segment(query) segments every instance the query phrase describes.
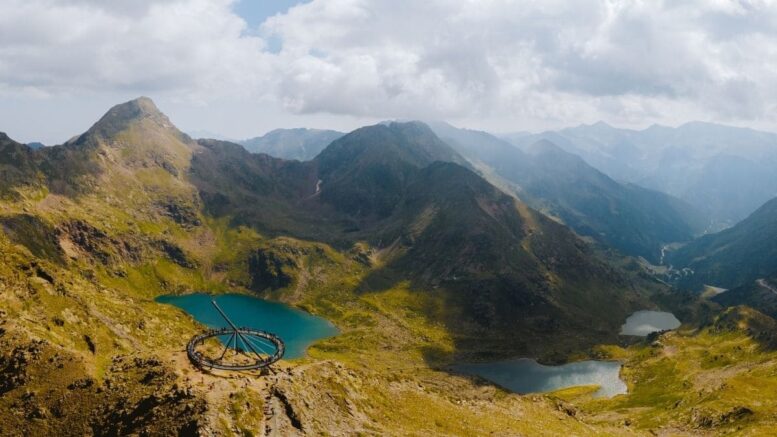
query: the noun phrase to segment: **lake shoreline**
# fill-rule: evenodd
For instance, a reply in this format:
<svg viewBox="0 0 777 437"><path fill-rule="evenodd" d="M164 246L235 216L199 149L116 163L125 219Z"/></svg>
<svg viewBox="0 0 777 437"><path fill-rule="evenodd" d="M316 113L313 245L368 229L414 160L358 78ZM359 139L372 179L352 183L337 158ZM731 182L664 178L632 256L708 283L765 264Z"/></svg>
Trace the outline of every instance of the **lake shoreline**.
<svg viewBox="0 0 777 437"><path fill-rule="evenodd" d="M538 394L543 394L573 387L594 385L600 387L593 393L593 397L610 397L628 393L628 388L625 382L621 377L621 373L624 363L619 360L582 360L556 366L543 365L532 358L521 357L487 363L459 363L448 366L448 371L457 375L482 379L507 391L521 395Z"/></svg>
<svg viewBox="0 0 777 437"><path fill-rule="evenodd" d="M331 321L289 304L240 293L223 293L213 294L202 292L176 295L172 294L158 296L153 300L160 304L171 305L183 311L199 323L210 329L226 328L227 323L211 305L211 301L215 300L233 322L238 326L270 332L279 336L286 344L286 354L283 359L307 358L307 350L314 343L340 334L340 329Z"/></svg>

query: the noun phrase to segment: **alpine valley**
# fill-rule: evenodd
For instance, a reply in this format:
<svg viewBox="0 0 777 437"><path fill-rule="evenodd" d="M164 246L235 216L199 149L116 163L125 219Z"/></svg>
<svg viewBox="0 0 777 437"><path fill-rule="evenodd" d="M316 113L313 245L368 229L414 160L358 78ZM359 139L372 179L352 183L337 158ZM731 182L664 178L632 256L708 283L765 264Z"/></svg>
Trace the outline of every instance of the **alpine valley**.
<svg viewBox="0 0 777 437"><path fill-rule="evenodd" d="M241 143L193 138L178 130L150 99L143 97L113 107L86 132L58 146L22 145L0 132L0 435L418 435L773 435L777 420L777 199L755 209L766 194L758 192L732 205L732 211L703 201L699 186L657 182L668 167L645 165L632 172L603 150L628 140L635 148L664 137L687 139L707 126L689 125L674 131L656 127L650 132L622 131L603 125L543 134L499 137L438 122L386 122L346 132L306 129L281 130ZM186 344L205 327L181 309L156 301L159 296L198 293L237 293L283 303L331 321L339 333L313 343L302 358L283 359L264 372L228 373L194 367L187 356ZM483 363L522 357L550 366L587 360L618 361L626 393L597 397L598 385L576 385L542 393L518 394L478 376L457 371L459 363ZM682 326L641 337L619 334L628 317L641 309L672 312ZM718 225L745 218L717 234ZM728 164L704 155L708 166ZM767 136L744 132L757 138L760 151Z"/></svg>

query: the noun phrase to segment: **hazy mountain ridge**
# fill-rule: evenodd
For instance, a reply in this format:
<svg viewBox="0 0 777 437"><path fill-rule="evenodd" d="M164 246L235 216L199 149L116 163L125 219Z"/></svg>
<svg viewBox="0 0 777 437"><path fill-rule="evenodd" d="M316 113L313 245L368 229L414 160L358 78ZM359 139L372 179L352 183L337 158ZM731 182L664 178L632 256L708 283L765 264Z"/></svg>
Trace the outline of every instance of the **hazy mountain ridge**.
<svg viewBox="0 0 777 437"><path fill-rule="evenodd" d="M252 153L264 153L278 158L305 161L311 160L333 141L345 135L345 133L331 130L304 128L297 128L293 129L275 129L262 136L240 141L239 143Z"/></svg>
<svg viewBox="0 0 777 437"><path fill-rule="evenodd" d="M732 225L747 216L768 200L777 195L777 176L772 170L777 163L777 134L701 122L687 123L676 128L655 125L641 131L615 128L601 122L593 125L585 125L537 134L506 136L514 144L523 147L544 138L554 142L569 152L579 155L592 165L615 179L634 183L679 197L703 211L713 219L711 230Z"/></svg>
<svg viewBox="0 0 777 437"><path fill-rule="evenodd" d="M687 241L703 229L701 215L679 199L634 185L618 183L587 164L584 160L563 150L549 140L540 140L521 150L485 132L462 130L446 124L435 124L438 133L471 160L488 165L499 177L516 185L516 193L533 206L559 218L581 235L589 236L631 255L642 256L653 262L658 262L663 244L675 241Z"/></svg>
<svg viewBox="0 0 777 437"><path fill-rule="evenodd" d="M30 142L26 144L26 145L32 149L38 149L46 147L46 145L42 143L38 142Z"/></svg>

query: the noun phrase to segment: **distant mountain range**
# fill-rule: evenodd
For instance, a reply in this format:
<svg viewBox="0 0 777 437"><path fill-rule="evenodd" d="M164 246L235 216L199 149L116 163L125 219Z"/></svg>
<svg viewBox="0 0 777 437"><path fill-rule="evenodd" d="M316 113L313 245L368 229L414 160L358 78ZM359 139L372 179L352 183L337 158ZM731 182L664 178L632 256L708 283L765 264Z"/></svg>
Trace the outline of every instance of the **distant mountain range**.
<svg viewBox="0 0 777 437"><path fill-rule="evenodd" d="M558 218L581 235L588 236L630 255L641 256L655 263L659 263L662 246L667 243L690 240L704 229L704 221L700 213L686 202L668 195L627 183L619 183L589 165L579 157L563 150L548 140L539 140L521 149L485 132L459 129L444 123L434 123L433 128L442 138L489 175L494 176L506 187L532 206Z"/></svg>
<svg viewBox="0 0 777 437"><path fill-rule="evenodd" d="M264 153L277 158L305 161L312 159L334 140L343 136L344 133L331 130L297 128L295 129L275 129L260 137L253 138L238 142L249 151L255 153Z"/></svg>
<svg viewBox="0 0 777 437"><path fill-rule="evenodd" d="M542 139L548 140L569 152L580 156L588 163L617 180L636 184L673 195L693 205L710 218L709 229L713 231L733 224L745 218L768 200L777 196L777 135L748 129L698 122L687 123L676 128L655 125L643 130L618 129L601 122L593 125L587 125L536 134L523 133L505 136L509 141L521 147L527 147Z"/></svg>
<svg viewBox="0 0 777 437"><path fill-rule="evenodd" d="M697 209L679 199L629 183L619 183L587 164L581 159L549 142L539 141L524 151L504 140L484 132L459 129L445 123L432 123L433 131L465 158L464 165L472 165L491 182L508 192L514 193L533 207L559 219L581 235L590 237L630 255L641 256L654 263L659 263L662 247L668 243L689 240L706 229L708 223ZM264 153L279 158L303 161L314 159L334 140L344 135L340 132L310 129L278 129L258 138L241 142L246 149L255 153ZM344 196L354 202L357 197L351 194ZM362 188L352 186L351 191ZM393 122L381 123L387 126Z"/></svg>

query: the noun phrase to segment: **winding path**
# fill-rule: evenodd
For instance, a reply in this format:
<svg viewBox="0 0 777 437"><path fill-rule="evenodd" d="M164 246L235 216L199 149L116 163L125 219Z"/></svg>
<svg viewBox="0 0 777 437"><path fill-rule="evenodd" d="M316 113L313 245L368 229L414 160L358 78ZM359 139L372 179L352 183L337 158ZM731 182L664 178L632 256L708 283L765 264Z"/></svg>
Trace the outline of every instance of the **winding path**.
<svg viewBox="0 0 777 437"><path fill-rule="evenodd" d="M756 282L758 285L770 291L776 295L777 295L777 288L774 287L767 282L766 279L757 279Z"/></svg>

